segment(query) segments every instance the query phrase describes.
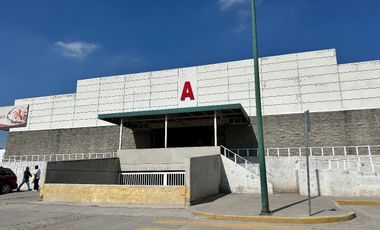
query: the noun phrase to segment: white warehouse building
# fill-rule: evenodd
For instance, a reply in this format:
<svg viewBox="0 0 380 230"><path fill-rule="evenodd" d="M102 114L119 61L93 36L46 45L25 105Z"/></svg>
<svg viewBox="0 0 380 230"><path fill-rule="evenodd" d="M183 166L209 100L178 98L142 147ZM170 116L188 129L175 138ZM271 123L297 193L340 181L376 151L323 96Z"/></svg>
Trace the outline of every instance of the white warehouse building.
<svg viewBox="0 0 380 230"><path fill-rule="evenodd" d="M253 60L245 60L191 67L97 78L78 80L76 93L70 94L21 99L15 100L15 105L29 105L29 115L26 127L10 129L6 150L6 155L31 154L104 152L117 151L120 144L123 149L167 147L205 146L222 145L232 148L256 147L255 128L255 97L253 75ZM303 112L310 109L312 126L311 135L311 146L333 146L375 144L380 143L380 129L379 125L380 109L380 61L374 61L344 64L337 64L335 49L324 50L260 58L262 108L264 119L265 143L266 147L303 146ZM121 144L119 138L120 131L118 127L122 120L124 127ZM217 124L216 139L214 133L214 111ZM166 143L165 140L165 115L167 119Z"/></svg>
<svg viewBox="0 0 380 230"><path fill-rule="evenodd" d="M23 127L11 128L8 135L5 156L10 162L25 159L31 155L44 155L43 160L50 159L58 154L82 155L84 161L50 162L46 165L46 183L136 184L135 176L138 172L142 179L172 175L175 180L171 185L181 185L178 195L178 202L189 204L201 198L223 192L241 192L260 193L260 186L256 160L256 115L253 59L215 64L97 78L78 80L75 93L70 94L21 99L16 100L14 106L29 108ZM372 156L380 153L380 61L338 64L335 49L329 49L260 58L261 93L269 193L278 192L298 192L304 195L306 190L305 173L303 166L304 144L304 111L310 110L311 131L309 138L313 156L340 155L344 157L344 171L331 171L331 158L324 158L319 166L328 167L328 171L312 171L313 190L320 185L321 195L379 195L378 178ZM114 158L116 151L118 158L93 161L84 154L111 153ZM371 164L362 163L359 155L363 149ZM356 153L359 157L347 165L347 155ZM348 171L353 162L358 164L354 173ZM168 179L148 183L167 185ZM132 190L140 194L148 191L140 187ZM275 151L276 157L271 157L271 150ZM369 168L371 175L363 174ZM247 150L241 155L241 149ZM318 164L311 164L316 169ZM288 157L277 157L283 154Z"/></svg>

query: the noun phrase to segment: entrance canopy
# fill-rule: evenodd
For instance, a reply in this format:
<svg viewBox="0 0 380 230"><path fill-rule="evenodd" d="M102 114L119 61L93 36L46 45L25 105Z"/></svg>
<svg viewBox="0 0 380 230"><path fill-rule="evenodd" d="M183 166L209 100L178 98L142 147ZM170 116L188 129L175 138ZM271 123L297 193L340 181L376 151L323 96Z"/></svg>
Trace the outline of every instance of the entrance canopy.
<svg viewBox="0 0 380 230"><path fill-rule="evenodd" d="M99 119L119 125L122 123L124 126L132 129L141 128L153 128L162 125L166 115L170 120L179 121L178 126L197 126L201 121L199 120L213 118L215 113L220 118L223 123L235 124L236 123L242 124L244 123L249 124L250 122L249 117L245 111L241 104L228 104L224 105L205 106L181 108L154 110L140 111L105 114L98 114Z"/></svg>
<svg viewBox="0 0 380 230"><path fill-rule="evenodd" d="M250 124L250 120L247 114L241 104L227 104L225 105L204 106L196 107L181 108L157 110L140 111L106 114L97 115L99 119L120 125L119 144L119 149L122 149L122 143L123 127L131 128L132 130L149 129L152 134L151 141L151 147L178 147L193 146L218 145L218 126L228 124ZM212 126L210 122L213 120L214 130L207 128ZM170 129L170 139L168 142L168 129Z"/></svg>

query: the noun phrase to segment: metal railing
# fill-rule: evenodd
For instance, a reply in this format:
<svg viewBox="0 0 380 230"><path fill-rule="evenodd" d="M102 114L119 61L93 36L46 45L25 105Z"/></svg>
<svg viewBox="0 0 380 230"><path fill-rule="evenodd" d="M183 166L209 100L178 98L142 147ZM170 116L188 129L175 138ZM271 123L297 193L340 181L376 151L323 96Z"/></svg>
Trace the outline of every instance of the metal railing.
<svg viewBox="0 0 380 230"><path fill-rule="evenodd" d="M345 171L353 171L357 172L375 174L380 172L380 158L376 158L373 156L353 156L355 157L350 157L338 159L332 159L316 157L317 158L311 158L311 168L320 169L332 170ZM305 160L300 160L302 161L297 162L297 168L305 168L306 164Z"/></svg>
<svg viewBox="0 0 380 230"><path fill-rule="evenodd" d="M234 161L235 164L238 164L245 168L245 169L250 171L256 174L257 176L259 173L259 164L256 164L249 161L231 150L221 145L221 154L233 161Z"/></svg>
<svg viewBox="0 0 380 230"><path fill-rule="evenodd" d="M113 158L117 157L117 152L113 152L111 153L87 153L65 154L57 154L35 155L12 155L4 156L2 162L13 162L32 161L64 161L77 160L94 159L98 159Z"/></svg>
<svg viewBox="0 0 380 230"><path fill-rule="evenodd" d="M310 152L310 156L353 156L351 155L361 156L380 155L380 145L364 145L362 146L336 146L314 147L309 147ZM305 147L290 147L288 148L266 148L265 150L266 156L306 156L306 151ZM241 148L237 149L232 149L230 150L240 156L253 157L257 156L257 148Z"/></svg>
<svg viewBox="0 0 380 230"><path fill-rule="evenodd" d="M179 172L128 172L120 173L120 176L119 181L121 185L146 185L169 186L184 186L185 184L185 173L186 172L183 171Z"/></svg>

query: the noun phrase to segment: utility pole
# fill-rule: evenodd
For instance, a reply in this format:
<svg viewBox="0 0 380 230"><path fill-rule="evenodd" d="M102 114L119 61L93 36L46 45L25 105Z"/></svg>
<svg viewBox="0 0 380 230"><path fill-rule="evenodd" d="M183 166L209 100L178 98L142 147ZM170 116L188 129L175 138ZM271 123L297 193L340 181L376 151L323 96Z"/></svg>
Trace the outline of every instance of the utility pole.
<svg viewBox="0 0 380 230"><path fill-rule="evenodd" d="M256 21L256 17L255 0L251 0L252 29L253 37L253 47L254 69L255 95L256 97L256 110L257 128L258 150L258 155L260 170L261 195L261 202L262 204L261 215L270 215L271 213L269 206L268 192L267 183L266 171L265 158L264 145L263 128L262 119L261 102L260 85L259 70L259 66L258 57L259 59L258 50L257 27Z"/></svg>
<svg viewBox="0 0 380 230"><path fill-rule="evenodd" d="M307 181L308 195L308 213L310 217L311 215L311 196L310 179L310 175L309 156L310 153L309 148L309 142L310 124L310 119L309 110L308 110L304 112L304 138L306 154Z"/></svg>

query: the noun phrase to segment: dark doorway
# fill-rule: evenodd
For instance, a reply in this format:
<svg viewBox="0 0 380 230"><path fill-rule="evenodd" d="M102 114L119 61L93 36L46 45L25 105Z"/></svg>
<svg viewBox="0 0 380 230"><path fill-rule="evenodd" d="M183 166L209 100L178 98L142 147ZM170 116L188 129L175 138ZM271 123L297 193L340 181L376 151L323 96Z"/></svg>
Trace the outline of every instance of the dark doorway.
<svg viewBox="0 0 380 230"><path fill-rule="evenodd" d="M169 128L168 131L168 147L181 147L210 146L214 145L214 126L194 126L196 127L191 127ZM164 129L152 129L152 148L164 148ZM220 138L220 133L223 133L221 127L218 127L218 138ZM218 144L224 139L225 138L218 139Z"/></svg>

